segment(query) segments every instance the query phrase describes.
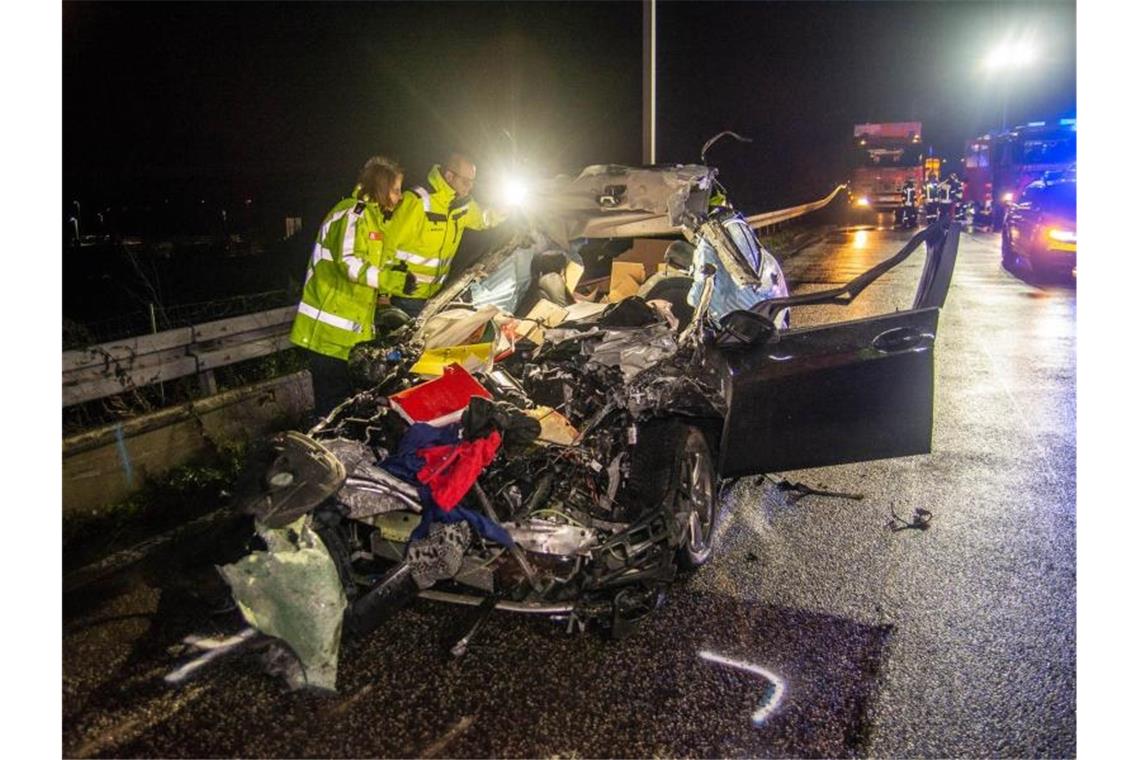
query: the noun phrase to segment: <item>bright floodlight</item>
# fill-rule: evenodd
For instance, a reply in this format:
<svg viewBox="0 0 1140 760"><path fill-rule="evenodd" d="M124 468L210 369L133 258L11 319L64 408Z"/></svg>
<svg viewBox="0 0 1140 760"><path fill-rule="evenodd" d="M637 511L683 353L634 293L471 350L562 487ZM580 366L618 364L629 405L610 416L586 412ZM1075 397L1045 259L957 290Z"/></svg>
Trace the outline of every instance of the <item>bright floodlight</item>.
<svg viewBox="0 0 1140 760"><path fill-rule="evenodd" d="M519 206L523 204L527 198L528 192L526 184L520 179L516 177L511 177L504 182L502 191L503 201L507 206Z"/></svg>
<svg viewBox="0 0 1140 760"><path fill-rule="evenodd" d="M1004 47L1000 47L991 51L985 61L986 68L993 70L1004 68L1008 63L1008 49Z"/></svg>
<svg viewBox="0 0 1140 760"><path fill-rule="evenodd" d="M985 67L991 70L1020 67L1032 63L1035 57L1035 52L1032 46L1026 42L1010 43L1006 42L993 49L985 59Z"/></svg>

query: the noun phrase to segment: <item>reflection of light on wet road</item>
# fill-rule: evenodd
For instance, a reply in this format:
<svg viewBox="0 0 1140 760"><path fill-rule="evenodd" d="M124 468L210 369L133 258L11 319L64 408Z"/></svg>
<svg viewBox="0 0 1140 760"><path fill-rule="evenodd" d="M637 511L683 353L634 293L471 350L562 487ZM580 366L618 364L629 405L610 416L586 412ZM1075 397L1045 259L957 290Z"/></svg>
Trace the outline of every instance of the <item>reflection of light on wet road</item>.
<svg viewBox="0 0 1140 760"><path fill-rule="evenodd" d="M1072 302L1060 293L1047 291L1049 300L1044 309L1035 313L1032 328L1032 336L1047 342L1042 345L1049 346L1048 341L1066 338L1072 334L1074 317Z"/></svg>
<svg viewBox="0 0 1140 760"><path fill-rule="evenodd" d="M884 257L884 252L876 250L883 247L877 244L882 234L875 230L865 229L854 230L850 238L850 242L841 246L836 257L829 261L832 279L845 281L871 267Z"/></svg>
<svg viewBox="0 0 1140 760"><path fill-rule="evenodd" d="M754 726L761 726L779 706L786 690L785 682L777 675L760 666L732 659L703 649L698 654L703 659L749 672L760 676L769 682L770 688L766 689L764 698L750 717Z"/></svg>

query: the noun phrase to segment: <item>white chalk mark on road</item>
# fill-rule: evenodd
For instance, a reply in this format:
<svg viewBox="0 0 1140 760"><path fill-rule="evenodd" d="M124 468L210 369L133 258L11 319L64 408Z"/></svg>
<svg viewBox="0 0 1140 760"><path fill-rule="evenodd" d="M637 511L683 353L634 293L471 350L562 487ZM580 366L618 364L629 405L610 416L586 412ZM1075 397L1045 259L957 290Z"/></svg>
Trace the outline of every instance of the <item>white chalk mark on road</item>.
<svg viewBox="0 0 1140 760"><path fill-rule="evenodd" d="M757 665L729 658L703 649L698 654L703 659L745 671L763 677L771 684L771 690L766 693L764 699L750 717L754 726L761 726L776 710L782 701L786 688L785 682L781 677L762 667Z"/></svg>

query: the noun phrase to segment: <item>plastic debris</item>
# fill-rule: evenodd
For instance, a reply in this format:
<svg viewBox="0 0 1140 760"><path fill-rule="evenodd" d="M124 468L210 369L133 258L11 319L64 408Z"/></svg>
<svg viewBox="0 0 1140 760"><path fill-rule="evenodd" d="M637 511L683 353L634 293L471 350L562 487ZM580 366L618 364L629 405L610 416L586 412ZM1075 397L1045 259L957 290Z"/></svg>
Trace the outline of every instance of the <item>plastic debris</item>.
<svg viewBox="0 0 1140 760"><path fill-rule="evenodd" d="M269 528L259 524L258 531L267 544L268 551L256 551L236 562L218 569L229 585L243 617L254 628L287 644L303 666L286 677L292 689L308 686L334 690L343 617L347 599L335 564L327 548L311 526L311 517L307 515L282 528Z"/></svg>
<svg viewBox="0 0 1140 760"><path fill-rule="evenodd" d="M419 422L439 426L457 422L473 396L491 399L491 394L461 366L454 364L445 368L442 375L438 378L419 384L393 395L389 399L393 407L410 425Z"/></svg>

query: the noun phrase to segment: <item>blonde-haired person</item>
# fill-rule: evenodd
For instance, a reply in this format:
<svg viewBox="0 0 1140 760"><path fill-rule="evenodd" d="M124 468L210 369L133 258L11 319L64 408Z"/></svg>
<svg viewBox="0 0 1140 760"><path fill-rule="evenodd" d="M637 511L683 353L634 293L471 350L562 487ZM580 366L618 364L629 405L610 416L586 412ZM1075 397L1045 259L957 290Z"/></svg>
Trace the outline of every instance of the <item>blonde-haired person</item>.
<svg viewBox="0 0 1140 760"><path fill-rule="evenodd" d="M353 345L372 339L377 296L383 281L379 267L386 229L401 198L403 170L396 162L383 156L373 156L363 166L352 194L334 206L323 221L307 267L305 283L290 337L293 343L309 350L316 414L324 416L353 390L346 361Z"/></svg>

